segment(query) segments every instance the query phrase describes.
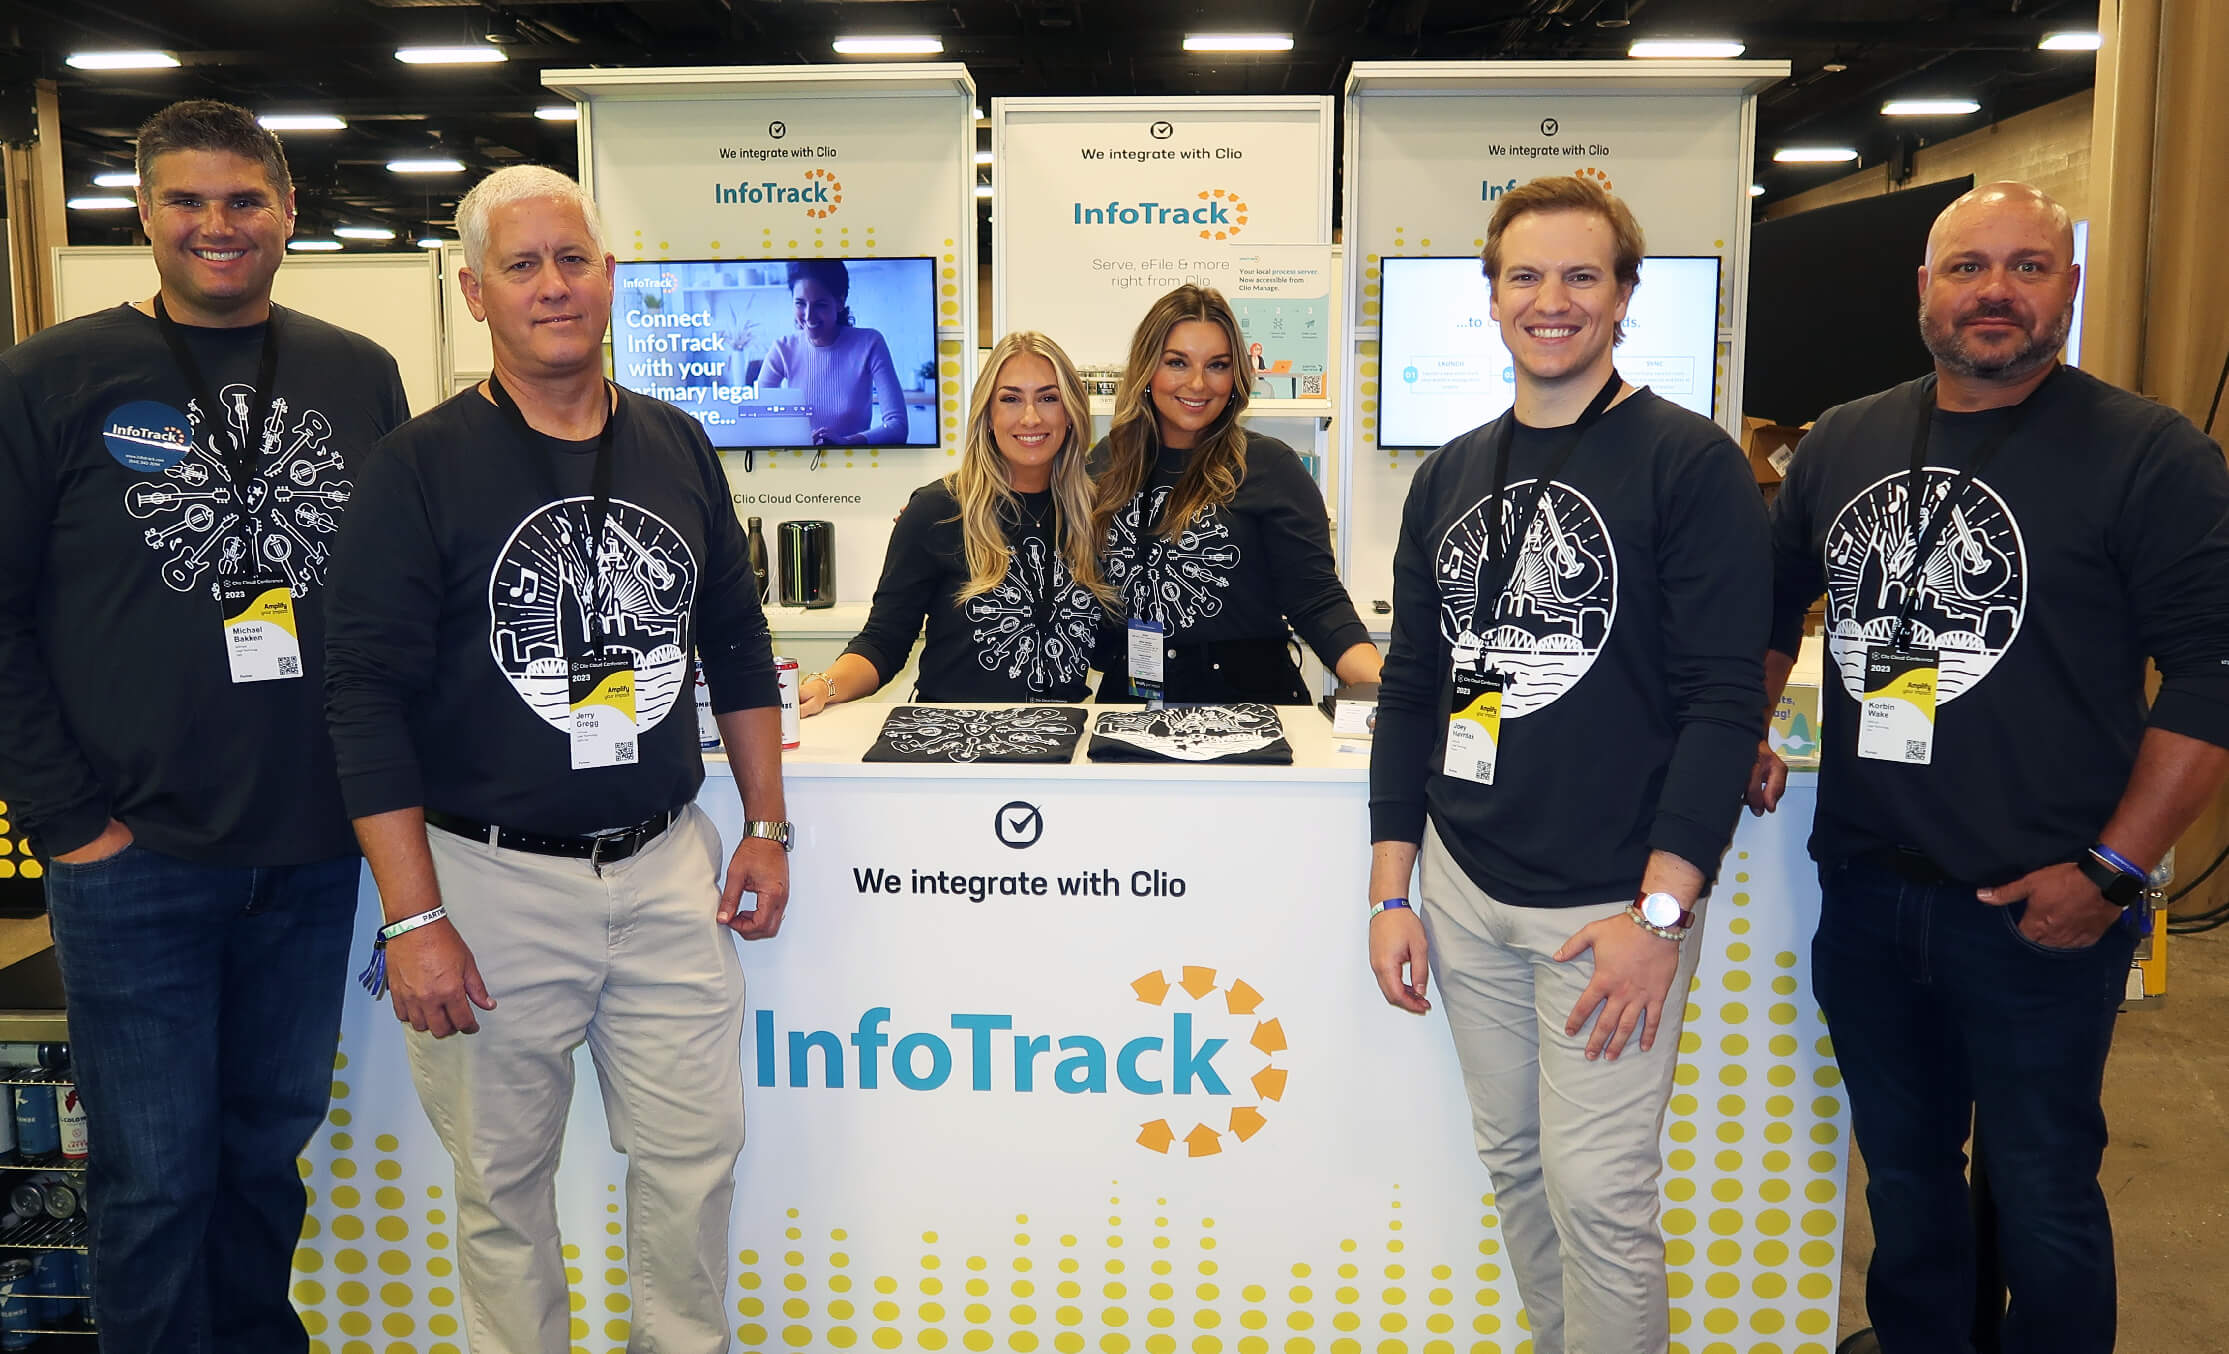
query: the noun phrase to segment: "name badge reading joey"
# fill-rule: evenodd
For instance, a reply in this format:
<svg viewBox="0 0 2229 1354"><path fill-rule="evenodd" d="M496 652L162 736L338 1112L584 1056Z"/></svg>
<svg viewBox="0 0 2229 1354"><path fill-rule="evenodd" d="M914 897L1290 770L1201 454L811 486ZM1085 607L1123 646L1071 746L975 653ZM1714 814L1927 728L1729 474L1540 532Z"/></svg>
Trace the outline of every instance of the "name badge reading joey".
<svg viewBox="0 0 2229 1354"><path fill-rule="evenodd" d="M1887 645L1870 649L1867 654L1857 754L1862 758L1914 765L1930 765L1935 734L1940 655L1937 649Z"/></svg>
<svg viewBox="0 0 2229 1354"><path fill-rule="evenodd" d="M571 769L577 770L636 764L639 759L635 669L627 659L575 658L569 660Z"/></svg>
<svg viewBox="0 0 2229 1354"><path fill-rule="evenodd" d="M277 574L252 574L220 581L219 593L231 681L235 684L298 678L303 675L300 644L289 579Z"/></svg>
<svg viewBox="0 0 2229 1354"><path fill-rule="evenodd" d="M1458 668L1452 673L1449 721L1442 772L1447 776L1481 785L1492 785L1495 777L1506 676L1499 671Z"/></svg>
<svg viewBox="0 0 2229 1354"><path fill-rule="evenodd" d="M1160 696L1165 688L1166 676L1164 644L1167 632L1163 623L1132 618L1127 623L1127 661L1132 694L1141 697Z"/></svg>

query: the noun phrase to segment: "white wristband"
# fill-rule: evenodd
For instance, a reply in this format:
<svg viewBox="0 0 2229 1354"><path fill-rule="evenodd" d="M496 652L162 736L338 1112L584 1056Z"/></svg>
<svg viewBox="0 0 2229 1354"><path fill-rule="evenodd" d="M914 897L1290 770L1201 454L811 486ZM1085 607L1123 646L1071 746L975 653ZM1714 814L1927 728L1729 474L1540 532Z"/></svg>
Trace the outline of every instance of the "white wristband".
<svg viewBox="0 0 2229 1354"><path fill-rule="evenodd" d="M438 905L428 910L382 927L378 934L381 941L390 941L411 931L446 918L445 905Z"/></svg>

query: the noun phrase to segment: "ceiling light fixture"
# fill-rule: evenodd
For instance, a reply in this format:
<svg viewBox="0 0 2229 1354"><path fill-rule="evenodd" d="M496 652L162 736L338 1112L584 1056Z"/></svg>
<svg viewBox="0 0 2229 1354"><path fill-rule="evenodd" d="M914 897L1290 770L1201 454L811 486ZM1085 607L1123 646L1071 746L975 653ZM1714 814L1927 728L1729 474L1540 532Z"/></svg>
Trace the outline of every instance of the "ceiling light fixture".
<svg viewBox="0 0 2229 1354"><path fill-rule="evenodd" d="M290 251L305 252L333 252L341 250L343 246L338 240L326 239L295 239L288 242L287 247Z"/></svg>
<svg viewBox="0 0 2229 1354"><path fill-rule="evenodd" d="M140 181L137 173L133 171L113 171L95 174L91 180L95 186L107 188L137 187Z"/></svg>
<svg viewBox="0 0 2229 1354"><path fill-rule="evenodd" d="M334 229L333 234L341 239L372 240L392 240L396 238L396 232L390 228L369 226L343 226Z"/></svg>
<svg viewBox="0 0 2229 1354"><path fill-rule="evenodd" d="M266 114L258 118L259 124L266 129L276 132L283 131L305 131L344 130L348 125L342 118L329 114Z"/></svg>
<svg viewBox="0 0 2229 1354"><path fill-rule="evenodd" d="M140 51L99 51L72 53L65 58L66 64L77 69L106 71L175 68L181 65L179 59L168 52L144 50Z"/></svg>
<svg viewBox="0 0 2229 1354"><path fill-rule="evenodd" d="M1749 187L1748 194L1751 198L1755 198L1763 196L1766 190L1761 184L1753 182Z"/></svg>
<svg viewBox="0 0 2229 1354"><path fill-rule="evenodd" d="M1290 34L1211 33L1207 34L1187 34L1183 40L1183 50L1195 52L1290 52L1294 46L1294 40Z"/></svg>
<svg viewBox="0 0 2229 1354"><path fill-rule="evenodd" d="M129 197L96 195L71 198L66 201L67 208L75 210L115 210L128 209L136 206L135 199Z"/></svg>
<svg viewBox="0 0 2229 1354"><path fill-rule="evenodd" d="M463 46L425 47L408 47L399 49L394 53L397 60L407 64L443 65L500 63L508 59L507 54L497 47L486 44Z"/></svg>
<svg viewBox="0 0 2229 1354"><path fill-rule="evenodd" d="M974 152L974 163L979 166L987 166L993 164L993 152L986 149L980 149Z"/></svg>
<svg viewBox="0 0 2229 1354"><path fill-rule="evenodd" d="M466 166L454 159L438 158L422 159L400 159L388 162L386 168L394 174L438 174L462 172Z"/></svg>
<svg viewBox="0 0 2229 1354"><path fill-rule="evenodd" d="M446 242L438 237L428 236L414 241L417 247L430 250L442 248Z"/></svg>
<svg viewBox="0 0 2229 1354"><path fill-rule="evenodd" d="M977 199L990 199L993 195L993 185L978 183L975 187L975 195Z"/></svg>
<svg viewBox="0 0 2229 1354"><path fill-rule="evenodd" d="M2055 32L2046 35L2038 44L2040 50L2055 51L2098 51L2102 45L2102 34L2097 32Z"/></svg>
<svg viewBox="0 0 2229 1354"><path fill-rule="evenodd" d="M1727 59L1742 56L1746 49L1744 42L1730 39L1645 39L1633 42L1629 47L1628 57L1639 58Z"/></svg>
<svg viewBox="0 0 2229 1354"><path fill-rule="evenodd" d="M1806 164L1842 163L1859 160L1859 153L1855 148L1814 146L1810 147L1782 147L1775 151L1773 157L1776 162Z"/></svg>
<svg viewBox="0 0 2229 1354"><path fill-rule="evenodd" d="M1959 116L1979 112L1979 101L1962 98L1915 98L1890 100L1883 105L1881 111L1884 116Z"/></svg>
<svg viewBox="0 0 2229 1354"><path fill-rule="evenodd" d="M943 44L940 38L928 35L873 36L840 37L833 41L833 50L840 54L860 56L914 55L934 55L943 53Z"/></svg>
<svg viewBox="0 0 2229 1354"><path fill-rule="evenodd" d="M576 122L579 117L579 107L573 104L537 107L533 114L539 120L558 122Z"/></svg>

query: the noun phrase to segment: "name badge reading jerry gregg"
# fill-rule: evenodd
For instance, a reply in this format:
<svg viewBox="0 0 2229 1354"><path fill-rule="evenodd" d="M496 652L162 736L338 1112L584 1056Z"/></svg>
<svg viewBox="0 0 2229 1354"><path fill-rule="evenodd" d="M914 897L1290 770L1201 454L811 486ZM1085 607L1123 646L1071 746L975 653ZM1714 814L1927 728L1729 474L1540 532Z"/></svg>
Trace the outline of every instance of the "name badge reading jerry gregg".
<svg viewBox="0 0 2229 1354"><path fill-rule="evenodd" d="M636 764L639 760L635 670L627 660L574 658L569 661L571 769L577 770Z"/></svg>
<svg viewBox="0 0 2229 1354"><path fill-rule="evenodd" d="M1503 698L1506 680L1499 670L1476 671L1458 668L1454 671L1443 770L1447 776L1482 785L1493 785L1498 756Z"/></svg>
<svg viewBox="0 0 2229 1354"><path fill-rule="evenodd" d="M290 581L283 576L258 574L222 580L219 589L231 681L235 684L302 677L301 652Z"/></svg>
<svg viewBox="0 0 2229 1354"><path fill-rule="evenodd" d="M1869 649L1865 662L1864 696L1860 719L1858 754L1861 758L1915 765L1931 765L1939 673L1939 652L1935 649L1882 646Z"/></svg>

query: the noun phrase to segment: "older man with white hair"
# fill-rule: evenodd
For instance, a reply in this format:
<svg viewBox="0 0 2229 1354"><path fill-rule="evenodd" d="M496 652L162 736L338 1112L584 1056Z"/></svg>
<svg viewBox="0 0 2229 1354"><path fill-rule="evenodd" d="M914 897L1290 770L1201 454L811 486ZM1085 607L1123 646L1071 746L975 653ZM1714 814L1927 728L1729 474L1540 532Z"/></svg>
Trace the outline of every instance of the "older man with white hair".
<svg viewBox="0 0 2229 1354"><path fill-rule="evenodd" d="M726 1350L727 1230L742 1134L742 970L727 931L761 940L778 930L788 890L778 704L769 637L723 471L700 425L674 407L613 387L601 370L615 274L592 199L555 170L515 166L488 176L459 206L465 300L492 335L493 375L389 435L365 465L330 584L327 705L343 793L385 908L370 985L389 982L423 1107L455 1162L459 1259L469 1339L476 1354L543 1354L572 1345L553 1188L579 1044L590 1046L616 1148L624 1152L634 1348L692 1354ZM720 839L694 800L705 775L693 719L691 655L698 655L749 822L719 887Z"/></svg>
<svg viewBox="0 0 2229 1354"><path fill-rule="evenodd" d="M2145 876L2222 785L2229 758L2229 479L2220 450L2179 414L2058 363L2080 277L2065 209L2029 185L1999 182L1963 195L1935 223L1919 278L1919 330L1935 361L1932 375L1828 411L1804 439L1774 504L1775 624L1766 674L1775 697L1788 676L1809 604L1826 594L1829 676L1822 694L1826 738L1812 845L1824 901L1813 953L1815 984L1848 1088L1876 1237L1866 1301L1886 1354L1971 1350L1975 1260L1962 1149L1977 1125L1998 1206L1998 1245L2010 1294L2000 1341L2005 1350L2106 1354L2115 1342L2115 1276L2109 1216L2097 1179L2107 1132L2099 1097L2114 1021L2142 929ZM1773 807L1785 774L1767 751L1749 790L1753 810ZM2147 706L2145 660L2163 677Z"/></svg>

